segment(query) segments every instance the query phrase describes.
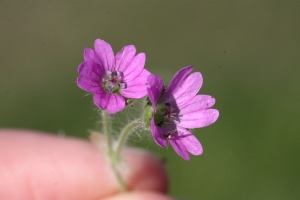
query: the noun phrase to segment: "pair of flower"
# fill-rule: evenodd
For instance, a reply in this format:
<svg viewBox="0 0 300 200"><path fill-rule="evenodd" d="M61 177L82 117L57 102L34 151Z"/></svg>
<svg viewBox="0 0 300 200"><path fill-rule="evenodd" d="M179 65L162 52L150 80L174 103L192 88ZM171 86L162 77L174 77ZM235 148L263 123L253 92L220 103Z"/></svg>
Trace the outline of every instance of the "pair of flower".
<svg viewBox="0 0 300 200"><path fill-rule="evenodd" d="M131 45L125 46L115 57L111 45L100 39L96 39L94 44L95 50L88 48L84 49L84 62L81 63L78 68L79 77L77 79L77 83L80 88L86 91L94 94L93 99L95 104L101 109L113 114L121 111L125 108L127 99L138 99L148 95L149 102L146 104L145 109L149 113L144 116L149 116L144 119L146 125L149 125L154 139L157 144L163 147L167 147L169 141L177 153L185 160L189 160L189 153L196 155L202 154L203 150L201 144L189 129L205 127L215 122L219 115L218 110L209 108L215 104L215 99L208 95L197 95L202 85L203 80L200 72L191 73L193 69L191 65L179 70L175 75L168 86L165 87L162 80L159 76L152 74L144 68L145 60L145 53L136 54L135 46Z"/></svg>

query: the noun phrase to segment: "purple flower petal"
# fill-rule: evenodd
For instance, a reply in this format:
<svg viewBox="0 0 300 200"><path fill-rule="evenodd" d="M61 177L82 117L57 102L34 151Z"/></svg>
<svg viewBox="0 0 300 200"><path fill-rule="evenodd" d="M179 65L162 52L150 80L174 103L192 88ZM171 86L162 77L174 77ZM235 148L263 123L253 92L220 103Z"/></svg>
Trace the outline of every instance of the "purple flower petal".
<svg viewBox="0 0 300 200"><path fill-rule="evenodd" d="M100 60L94 50L93 50L89 48L85 48L84 51L84 61L89 61L94 62L98 64L102 64L100 61Z"/></svg>
<svg viewBox="0 0 300 200"><path fill-rule="evenodd" d="M136 52L136 50L135 46L131 45L130 45L123 47L123 49L119 52L118 52L115 58L115 71L119 71L124 72L128 65L132 60L133 59Z"/></svg>
<svg viewBox="0 0 300 200"><path fill-rule="evenodd" d="M194 112L185 114L181 116L180 117L180 122L177 124L179 125L186 128L199 128L211 125L213 123L217 120L219 115L219 111L215 109L204 109L206 110L201 110Z"/></svg>
<svg viewBox="0 0 300 200"><path fill-rule="evenodd" d="M189 153L193 154L194 155L201 155L203 151L202 146L196 137L191 133L187 130L183 128L178 127L178 131L176 134L172 135L170 139L169 140L172 146L178 155L180 155L183 159L188 160L190 159Z"/></svg>
<svg viewBox="0 0 300 200"><path fill-rule="evenodd" d="M204 109L212 107L215 103L215 99L212 97L208 95L196 95L194 98L184 104L185 105L180 106L179 111L179 115L187 114L190 113L195 112L200 110L204 110Z"/></svg>
<svg viewBox="0 0 300 200"><path fill-rule="evenodd" d="M78 77L77 79L77 83L78 87L86 91L86 92L90 92L93 93L98 92L102 89L99 83L100 82L97 82L88 78L84 77Z"/></svg>
<svg viewBox="0 0 300 200"><path fill-rule="evenodd" d="M93 98L94 102L99 108L103 110L107 109L107 112L110 114L114 114L124 109L125 107L125 100L122 96L117 94L113 94L107 93L103 91L102 93L95 93Z"/></svg>
<svg viewBox="0 0 300 200"><path fill-rule="evenodd" d="M127 98L140 98L144 97L147 93L147 78L150 74L150 72L144 69L140 75L133 80L129 82L126 82L126 88L120 91L123 96Z"/></svg>
<svg viewBox="0 0 300 200"><path fill-rule="evenodd" d="M193 66L188 66L186 67L181 69L175 74L167 88L162 99L162 101L166 102L170 102L170 101L174 100L173 94L174 90L180 87L192 71L193 70Z"/></svg>
<svg viewBox="0 0 300 200"><path fill-rule="evenodd" d="M96 92L102 89L101 84L101 77L102 77L104 72L99 65L89 61L88 61L80 64L78 68L78 72L81 76L77 78L77 85L82 89L88 92Z"/></svg>
<svg viewBox="0 0 300 200"><path fill-rule="evenodd" d="M90 79L96 81L100 81L101 79L105 74L105 72L101 66L93 62L87 61L85 62L83 62L79 65L78 70L79 75Z"/></svg>
<svg viewBox="0 0 300 200"><path fill-rule="evenodd" d="M96 53L99 58L99 60L106 71L113 71L114 65L114 54L112 48L108 43L103 40L99 39L96 39L94 43L95 51Z"/></svg>
<svg viewBox="0 0 300 200"><path fill-rule="evenodd" d="M154 74L150 74L147 79L148 87L148 95L151 103L153 107L154 111L156 111L156 105L162 91L164 86L163 83L162 79L158 76Z"/></svg>
<svg viewBox="0 0 300 200"><path fill-rule="evenodd" d="M127 82L134 80L137 77L143 72L144 67L146 58L144 53L140 53L134 57L133 58L130 63L129 62L127 66L123 71L124 77L124 81Z"/></svg>
<svg viewBox="0 0 300 200"><path fill-rule="evenodd" d="M198 140L191 132L184 128L182 128L178 126L178 137L181 137L182 139L181 141L183 145L185 145L186 148L188 152L194 155L201 155L203 153L203 149L202 146Z"/></svg>
<svg viewBox="0 0 300 200"><path fill-rule="evenodd" d="M163 147L167 147L168 145L168 140L162 136L164 134L163 130L162 130L157 126L155 125L154 118L151 119L151 124L150 124L152 135L155 141L159 146Z"/></svg>
<svg viewBox="0 0 300 200"><path fill-rule="evenodd" d="M175 101L177 106L179 106L187 102L193 98L198 92L200 89L202 85L202 76L200 72L197 72L190 74L185 80L181 81L181 85L177 85L177 87L174 87L169 90L168 96L166 95L165 94L162 100L163 103L170 103Z"/></svg>
<svg viewBox="0 0 300 200"><path fill-rule="evenodd" d="M185 145L183 145L181 141L177 139L170 139L170 142L172 146L176 153L180 156L185 160L190 160L190 157L187 150Z"/></svg>

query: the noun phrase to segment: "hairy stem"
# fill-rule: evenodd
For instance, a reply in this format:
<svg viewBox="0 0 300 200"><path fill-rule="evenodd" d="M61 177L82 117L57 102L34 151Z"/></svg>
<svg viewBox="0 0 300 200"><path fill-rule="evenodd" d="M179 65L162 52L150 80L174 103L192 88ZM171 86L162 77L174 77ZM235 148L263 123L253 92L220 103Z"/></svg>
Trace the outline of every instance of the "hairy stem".
<svg viewBox="0 0 300 200"><path fill-rule="evenodd" d="M106 111L102 111L102 112L103 133L105 134L107 142L107 155L110 161L111 166L115 175L121 191L123 192L127 191L127 188L125 183L118 168L118 166L121 162L120 154L125 144L127 137L132 133L134 129L142 125L142 121L136 120L130 123L124 127L120 134L118 139L116 148L113 148L113 144L110 131L110 122L109 115Z"/></svg>
<svg viewBox="0 0 300 200"><path fill-rule="evenodd" d="M103 132L106 137L107 143L107 148L109 157L111 157L112 153L112 141L111 136L109 131L110 123L109 125L110 121L109 123L109 117L108 113L104 110L101 112L102 118Z"/></svg>
<svg viewBox="0 0 300 200"><path fill-rule="evenodd" d="M126 184L125 183L121 175L116 166L116 163L112 164L112 167L116 177L117 181L119 185L119 187L121 191L122 192L126 192L127 190Z"/></svg>
<svg viewBox="0 0 300 200"><path fill-rule="evenodd" d="M138 120L136 120L132 122L125 127L124 128L121 132L119 138L116 149L115 153L116 159L119 159L120 155L124 145L125 145L126 140L130 133L132 133L133 130L138 127L142 125L142 123Z"/></svg>
<svg viewBox="0 0 300 200"><path fill-rule="evenodd" d="M102 111L102 115L103 133L104 133L106 137L107 147L107 155L110 161L110 164L115 175L120 189L122 192L126 192L127 190L126 184L125 183L118 169L117 170L117 166L119 163L119 159L117 160L116 152L114 152L113 148L111 135L110 132L110 118L109 114L105 111Z"/></svg>

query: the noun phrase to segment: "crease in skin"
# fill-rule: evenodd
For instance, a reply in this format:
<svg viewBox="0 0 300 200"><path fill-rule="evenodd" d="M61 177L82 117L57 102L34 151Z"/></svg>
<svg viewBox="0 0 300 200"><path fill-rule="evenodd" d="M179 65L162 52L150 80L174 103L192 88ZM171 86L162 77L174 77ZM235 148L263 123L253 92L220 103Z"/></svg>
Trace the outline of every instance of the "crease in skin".
<svg viewBox="0 0 300 200"><path fill-rule="evenodd" d="M19 130L0 130L0 156L1 160L0 171L0 199L98 199L119 193L118 186L115 181L114 176L105 158L94 145L87 141L68 137L60 137L49 134L38 132ZM166 193L168 184L166 172L161 161L157 158L143 150L131 149L124 150L124 158L130 169L124 175L126 181L131 191L152 191L160 193ZM52 198L43 198L46 196Z"/></svg>

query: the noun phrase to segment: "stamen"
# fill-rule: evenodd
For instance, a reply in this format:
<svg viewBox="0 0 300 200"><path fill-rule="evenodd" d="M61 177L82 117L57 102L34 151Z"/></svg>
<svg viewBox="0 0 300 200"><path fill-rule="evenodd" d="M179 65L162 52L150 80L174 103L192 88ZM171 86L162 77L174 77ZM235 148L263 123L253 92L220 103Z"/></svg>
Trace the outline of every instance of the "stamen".
<svg viewBox="0 0 300 200"><path fill-rule="evenodd" d="M165 108L165 112L164 117L169 120L172 121L174 121L175 120L176 112L174 112L174 108L169 105L171 104L167 102L167 103L164 104L168 107Z"/></svg>
<svg viewBox="0 0 300 200"><path fill-rule="evenodd" d="M111 77L112 72L108 71L107 70L106 75L109 77Z"/></svg>
<svg viewBox="0 0 300 200"><path fill-rule="evenodd" d="M126 88L126 84L125 83L121 83L120 85L120 89L125 89Z"/></svg>
<svg viewBox="0 0 300 200"><path fill-rule="evenodd" d="M170 124L175 124L176 122L177 116L178 118L178 113L175 111L177 110L172 107L171 106L169 102L165 103L165 106L164 106L160 104L158 107L157 111L156 111L154 119L155 119L155 124L160 127Z"/></svg>
<svg viewBox="0 0 300 200"><path fill-rule="evenodd" d="M113 89L113 86L108 86L107 89L109 93L111 93Z"/></svg>
<svg viewBox="0 0 300 200"><path fill-rule="evenodd" d="M175 130L170 131L163 135L165 137L169 139L171 139L173 134L177 132L177 129L173 129Z"/></svg>
<svg viewBox="0 0 300 200"><path fill-rule="evenodd" d="M120 88L121 89L125 89L126 87L126 83L123 82L123 73L119 71L108 71L107 70L106 75L102 80L103 86L105 91L111 93L119 93Z"/></svg>

